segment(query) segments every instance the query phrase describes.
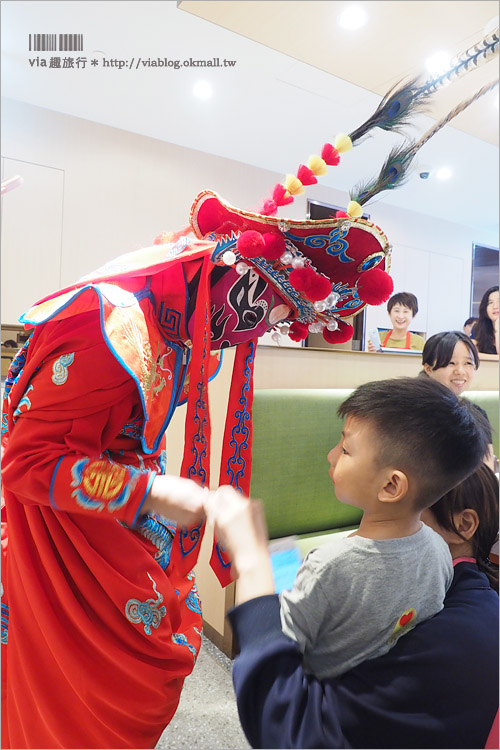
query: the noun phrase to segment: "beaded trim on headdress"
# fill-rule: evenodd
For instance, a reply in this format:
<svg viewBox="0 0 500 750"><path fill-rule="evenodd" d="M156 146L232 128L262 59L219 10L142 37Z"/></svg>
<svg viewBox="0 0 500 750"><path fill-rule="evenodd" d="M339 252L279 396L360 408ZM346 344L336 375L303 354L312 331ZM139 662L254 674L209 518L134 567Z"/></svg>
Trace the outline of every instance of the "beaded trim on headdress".
<svg viewBox="0 0 500 750"><path fill-rule="evenodd" d="M498 29L452 60L450 69L439 76L422 81L420 77L398 85L386 94L372 116L350 134L338 134L333 143L325 143L319 155L310 156L307 165L300 164L295 175L289 174L273 188L271 197L264 201L258 214L239 210L223 202L216 194L205 191L196 198L191 211L191 224L197 236L215 240L219 243L212 258L215 263L234 266L239 273L245 273L251 268L264 277L297 312L292 325L281 326L281 332L287 332L295 340L302 340L311 332L322 332L328 343L339 343L352 337L353 328L340 318L357 314L368 304L382 304L392 294L392 282L388 276L390 247L385 237L378 248L364 253L362 234L352 232L362 213L362 206L382 191L395 189L404 183L418 151L429 139L472 103L498 85L498 79L485 86L438 122L417 141L406 140L391 150L378 176L366 184L360 184L352 190L346 212L339 212L328 223L328 235L321 234L322 222L297 222L273 219L279 207L289 204L331 166L338 165L341 155L358 144L375 128L402 133L414 114L424 109L432 95L442 86L475 69L499 54ZM328 264L318 256L317 248L326 247L326 256L333 241L345 244L346 257L353 265L338 263L341 253L332 253ZM199 212L209 195L219 203L211 209L212 217L201 226ZM292 226L304 228L309 232L308 241L293 235ZM357 230L369 231L373 224L365 221Z"/></svg>

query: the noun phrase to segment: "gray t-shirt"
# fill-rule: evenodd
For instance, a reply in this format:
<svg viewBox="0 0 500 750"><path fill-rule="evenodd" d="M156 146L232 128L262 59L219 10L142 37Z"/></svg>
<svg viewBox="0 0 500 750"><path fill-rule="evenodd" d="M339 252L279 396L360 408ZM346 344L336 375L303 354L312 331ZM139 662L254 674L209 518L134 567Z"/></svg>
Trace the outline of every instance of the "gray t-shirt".
<svg viewBox="0 0 500 750"><path fill-rule="evenodd" d="M453 577L452 559L448 546L438 534L422 523L421 529L409 537L385 540L374 540L358 536L335 539L309 553L298 572L293 589L281 593L281 619L283 632L297 643L304 655L304 669L321 679L342 674L363 661L386 653L398 638L420 622L433 616L443 608L444 597Z"/></svg>

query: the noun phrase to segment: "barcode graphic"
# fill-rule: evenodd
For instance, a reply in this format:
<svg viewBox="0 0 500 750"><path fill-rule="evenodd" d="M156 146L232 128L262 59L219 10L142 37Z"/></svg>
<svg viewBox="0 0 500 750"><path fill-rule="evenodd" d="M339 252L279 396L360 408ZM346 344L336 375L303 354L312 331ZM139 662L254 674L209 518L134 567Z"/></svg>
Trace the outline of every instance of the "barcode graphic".
<svg viewBox="0 0 500 750"><path fill-rule="evenodd" d="M83 51L83 34L29 34L29 51L79 51Z"/></svg>

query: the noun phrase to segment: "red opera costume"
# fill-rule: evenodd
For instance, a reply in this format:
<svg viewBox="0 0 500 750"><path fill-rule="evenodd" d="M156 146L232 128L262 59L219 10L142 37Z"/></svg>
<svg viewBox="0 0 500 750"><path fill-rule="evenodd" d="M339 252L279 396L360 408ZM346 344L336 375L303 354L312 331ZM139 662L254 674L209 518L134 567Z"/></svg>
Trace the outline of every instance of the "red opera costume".
<svg viewBox="0 0 500 750"><path fill-rule="evenodd" d="M14 385L6 387L9 404L6 418L10 435L4 459L4 488L9 535L2 570L5 590L4 603L10 617L7 653L2 660L3 675L8 677L8 689L2 711L3 747L153 747L176 709L184 677L191 672L200 646L201 610L193 575L178 571L169 561L176 525L155 517L140 517L140 507L156 473L164 470L163 434L182 387L186 367L184 347L167 342L157 322L151 300L146 296L140 300L114 286L115 303L110 303L97 286L81 293L74 302L46 323L37 326L21 357L26 360Z"/></svg>
<svg viewBox="0 0 500 750"><path fill-rule="evenodd" d="M156 474L165 472L164 434L177 403L188 400L182 475L208 485L210 426L206 386L220 365L217 350L237 345L224 440L220 480L247 492L250 478L252 377L256 338L284 319L314 321L318 315L311 301L286 281L295 268L280 260L253 259L244 273L235 270L238 234L252 216L235 212L207 191L194 204L191 224L200 238L178 236L172 241L120 257L80 283L36 303L21 319L35 331L15 359L5 385L3 485L5 500L2 631L3 650L3 747L153 747L175 711L185 676L192 671L200 645L201 608L192 571L198 555L204 527L182 530L161 516L141 514L141 507ZM328 250L339 237L339 221L290 223L287 229L304 249L309 237L321 235L314 259L326 272L331 264L341 293L335 295L340 316L364 305L355 288L356 269L367 255L383 265L389 247L384 234L370 223L342 218L341 236L355 238L344 261L348 282L343 283L336 270L350 244L342 238L329 257ZM223 585L230 581L229 561L220 546L215 544L211 563ZM300 254L278 227L278 220L261 217L263 225L274 230L273 243ZM331 293L332 280L321 274L324 287ZM228 246L235 261L228 265Z"/></svg>
<svg viewBox="0 0 500 750"><path fill-rule="evenodd" d="M483 39L481 55L474 48L437 80L404 82L388 92L372 115L349 135L340 134L274 188L257 215L234 208L209 191L202 191L192 205L189 230L157 238L158 244L118 258L76 284L37 303L21 319L33 332L12 364L5 385L2 424L3 473L2 544L2 748L153 748L177 707L184 678L192 671L200 645L201 609L193 574L203 534L203 525L183 530L161 515L140 512L157 473L165 473L164 435L177 404L188 401L181 475L209 487L210 425L207 384L219 367L217 352L229 346L237 347L228 402L219 484L230 484L248 495L251 466L251 416L253 367L257 337L279 325L296 342L320 331L329 344L350 340L354 329L344 319L386 301L393 291L389 271L391 246L382 230L362 217L362 206L378 194L402 184L419 149L454 116L497 83L485 87L420 138L393 148L376 179L353 190L347 211L317 222L273 218L278 208L289 203L375 128L399 133L439 86L498 53L498 36ZM230 580L229 560L217 543L210 562L223 586Z"/></svg>

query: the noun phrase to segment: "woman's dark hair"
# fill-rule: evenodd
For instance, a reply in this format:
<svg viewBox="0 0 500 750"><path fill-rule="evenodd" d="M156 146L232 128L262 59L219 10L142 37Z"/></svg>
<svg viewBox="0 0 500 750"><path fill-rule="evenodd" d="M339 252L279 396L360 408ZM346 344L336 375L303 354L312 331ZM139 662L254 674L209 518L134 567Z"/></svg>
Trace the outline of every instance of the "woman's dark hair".
<svg viewBox="0 0 500 750"><path fill-rule="evenodd" d="M495 343L494 330L492 320L488 317L487 312L488 301L491 294L500 290L498 285L490 288L485 292L481 300L479 308L478 319L473 331L473 335L476 342L478 351L482 353L497 354Z"/></svg>
<svg viewBox="0 0 500 750"><path fill-rule="evenodd" d="M413 293L402 292L392 295L387 303L387 310L389 314L393 307L398 304L408 307L412 312L414 318L418 312L418 301L416 297Z"/></svg>
<svg viewBox="0 0 500 750"><path fill-rule="evenodd" d="M468 335L460 331L449 331L436 334L432 336L426 341L422 354L422 364L430 366L433 371L447 366L452 358L456 344L461 340L468 349L476 370L479 366L479 359L476 347Z"/></svg>
<svg viewBox="0 0 500 750"><path fill-rule="evenodd" d="M499 480L488 466L482 464L477 470L457 486L448 492L429 509L439 525L445 530L453 532L465 540L456 528L454 521L454 514L465 509L473 509L477 512L479 520L478 528L470 541L473 547L473 555L476 559L479 569L483 571L489 579L491 587L498 592L499 576L498 566L490 561L489 555L498 533L499 493Z"/></svg>

